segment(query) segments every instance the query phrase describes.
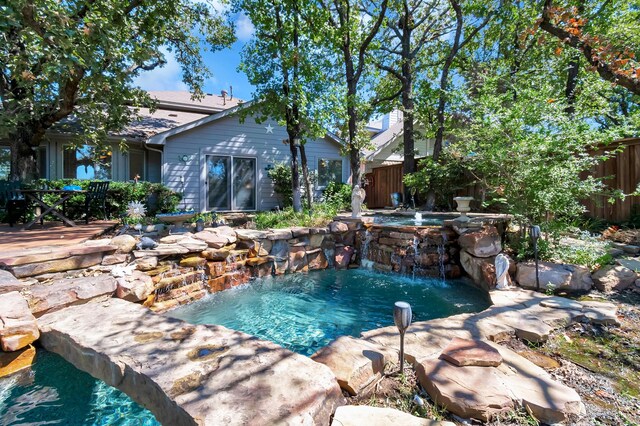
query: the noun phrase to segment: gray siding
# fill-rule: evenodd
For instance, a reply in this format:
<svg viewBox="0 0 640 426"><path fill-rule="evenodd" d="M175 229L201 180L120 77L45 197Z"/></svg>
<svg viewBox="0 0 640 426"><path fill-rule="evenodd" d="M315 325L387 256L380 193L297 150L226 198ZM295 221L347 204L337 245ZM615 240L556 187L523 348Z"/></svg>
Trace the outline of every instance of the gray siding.
<svg viewBox="0 0 640 426"><path fill-rule="evenodd" d="M206 155L210 154L246 157L253 157L257 159L258 180L257 185L257 210L270 210L280 203L265 169L269 165L290 160L289 147L282 142L287 136L285 129L272 120L259 124L250 116L242 124L237 116L229 116L167 138L164 150L164 183L170 188L176 191L184 191L184 204L186 208L201 211L206 211L205 183L206 173ZM342 159L343 168L342 173L343 182L347 181L350 175L348 160L340 156L340 147L336 142L326 139L308 140L305 145L310 169L316 170L318 159ZM273 133L267 133L265 128L270 124L273 128ZM188 156L187 162L180 160L184 155ZM181 175L184 179L184 189L181 181Z"/></svg>

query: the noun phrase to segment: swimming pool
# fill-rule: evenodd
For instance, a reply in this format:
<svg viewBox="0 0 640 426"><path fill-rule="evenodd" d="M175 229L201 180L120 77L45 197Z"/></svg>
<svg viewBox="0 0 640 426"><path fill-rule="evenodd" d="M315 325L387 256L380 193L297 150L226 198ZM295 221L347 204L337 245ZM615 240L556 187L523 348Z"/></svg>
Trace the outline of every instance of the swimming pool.
<svg viewBox="0 0 640 426"><path fill-rule="evenodd" d="M490 302L487 294L460 281L455 280L444 282L439 279L419 278L414 279L396 274L385 274L363 269L341 270L330 269L303 274L292 274L258 279L246 285L210 295L194 303L173 310L165 314L195 324L216 324L239 330L276 343L301 354L310 355L340 335L359 336L361 332L393 324L392 312L394 302L401 300L409 302L413 307L414 322L445 317L460 313L481 311L489 306Z"/></svg>
<svg viewBox="0 0 640 426"><path fill-rule="evenodd" d="M130 399L127 395L84 372L79 370L59 356L39 348L36 358L36 363L30 368L0 379L0 425L6 426L19 425L55 425L76 426L85 425L154 426L160 424L151 413Z"/></svg>

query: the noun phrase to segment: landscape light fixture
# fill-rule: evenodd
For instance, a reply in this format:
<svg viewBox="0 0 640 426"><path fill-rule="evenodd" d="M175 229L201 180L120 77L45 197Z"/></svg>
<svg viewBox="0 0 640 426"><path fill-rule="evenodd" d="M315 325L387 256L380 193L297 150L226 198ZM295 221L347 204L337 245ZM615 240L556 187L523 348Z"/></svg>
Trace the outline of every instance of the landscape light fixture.
<svg viewBox="0 0 640 426"><path fill-rule="evenodd" d="M536 225L532 225L530 228L530 235L532 240L534 252L535 265L536 277L536 290L538 291L540 290L539 277L538 250L538 240L541 234L540 227Z"/></svg>
<svg viewBox="0 0 640 426"><path fill-rule="evenodd" d="M407 329L410 325L412 320L412 310L410 304L406 302L398 301L400 302L395 302L393 315L394 317L394 322L399 331L400 335L400 373L402 374L404 370L404 339L405 333Z"/></svg>

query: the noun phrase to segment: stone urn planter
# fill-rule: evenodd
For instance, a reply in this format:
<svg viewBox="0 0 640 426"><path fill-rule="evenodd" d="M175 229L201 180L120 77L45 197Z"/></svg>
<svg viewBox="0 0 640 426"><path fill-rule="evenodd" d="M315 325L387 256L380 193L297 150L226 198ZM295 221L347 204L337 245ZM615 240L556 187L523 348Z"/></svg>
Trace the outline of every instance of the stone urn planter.
<svg viewBox="0 0 640 426"><path fill-rule="evenodd" d="M196 215L196 211L181 211L181 212L158 214L156 216L157 219L167 224L172 225L170 229L170 233L181 233L190 232L190 229L185 226L184 222L191 219Z"/></svg>
<svg viewBox="0 0 640 426"><path fill-rule="evenodd" d="M470 202L473 201L473 197L455 197L454 199L457 204L456 210L462 214L458 218L454 219L459 222L467 222L471 219L465 214L471 211Z"/></svg>

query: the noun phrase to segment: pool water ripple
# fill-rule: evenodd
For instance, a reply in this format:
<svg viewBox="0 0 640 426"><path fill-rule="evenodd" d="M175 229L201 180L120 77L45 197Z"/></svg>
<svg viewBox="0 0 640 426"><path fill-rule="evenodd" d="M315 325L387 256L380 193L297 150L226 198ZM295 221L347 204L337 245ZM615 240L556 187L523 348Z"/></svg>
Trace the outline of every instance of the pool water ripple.
<svg viewBox="0 0 640 426"><path fill-rule="evenodd" d="M392 311L394 302L402 299L412 304L415 321L440 318L460 313L481 311L489 306L489 300L487 295L461 281L451 281L443 282L439 279L419 278L414 279L396 274L386 274L360 269L342 271L328 270L263 278L233 289L207 296L199 301L170 311L167 315L196 324L216 324L245 332L276 343L301 354L310 355L337 337L343 335L359 336L361 332L393 324Z"/></svg>
<svg viewBox="0 0 640 426"><path fill-rule="evenodd" d="M79 426L83 425L152 426L160 424L151 413L130 399L127 395L79 370L56 354L38 349L36 362L31 368L0 379L0 426L35 426L46 425Z"/></svg>

